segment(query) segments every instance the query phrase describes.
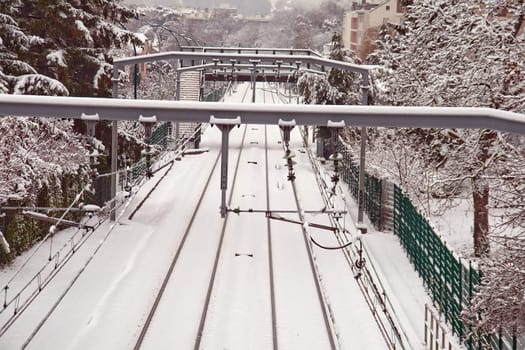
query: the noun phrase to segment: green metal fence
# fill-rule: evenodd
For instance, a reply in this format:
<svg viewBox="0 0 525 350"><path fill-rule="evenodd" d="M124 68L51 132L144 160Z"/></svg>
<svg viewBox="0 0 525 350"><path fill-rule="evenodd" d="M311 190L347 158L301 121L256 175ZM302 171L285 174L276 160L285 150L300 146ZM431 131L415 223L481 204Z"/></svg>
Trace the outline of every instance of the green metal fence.
<svg viewBox="0 0 525 350"><path fill-rule="evenodd" d="M470 266L464 266L461 260L455 257L425 219L415 208L406 196L405 197L399 187L394 186L394 233L399 237L402 244L420 276L426 285L434 301L455 333L461 337L466 333L459 315L472 295L473 289L479 282L479 273Z"/></svg>
<svg viewBox="0 0 525 350"><path fill-rule="evenodd" d="M525 339L508 332L501 332L497 334L473 336L460 319L462 310L468 307L470 301L481 279L480 272L473 268L470 262L466 262L454 254L434 231L428 222L416 209L398 186L394 186L394 232L399 238L409 258L425 284L432 299L447 323L451 326L452 331L464 342L468 350L479 350L483 349L500 350L525 350ZM382 194L382 181L366 173L365 178L364 208L375 228L381 228ZM359 188L359 167L353 162L350 154L344 144L338 142L337 151L343 155L343 159L341 169L342 179L348 186L353 197L357 199Z"/></svg>
<svg viewBox="0 0 525 350"><path fill-rule="evenodd" d="M365 174L364 210L367 214L371 222L376 229L381 229L382 195L382 181L371 175ZM342 168L341 172L343 181L349 186L349 189L353 197L357 199L359 190L359 167L354 164L350 154L345 146L341 142L337 146L337 151L343 155Z"/></svg>
<svg viewBox="0 0 525 350"><path fill-rule="evenodd" d="M163 149L167 147L169 123L168 122L165 122L158 124L156 128L153 131L151 137L151 144L154 145L162 147Z"/></svg>
<svg viewBox="0 0 525 350"><path fill-rule="evenodd" d="M145 159L142 158L131 166L128 173L119 176L119 184L120 188L124 188L128 183L133 185L137 183L145 176L147 168ZM153 131L151 136L151 140L150 144L160 153L167 148L168 142L169 122L162 122L164 123L159 123ZM156 160L157 156L153 156L151 160L153 164Z"/></svg>
<svg viewBox="0 0 525 350"><path fill-rule="evenodd" d="M217 86L214 88L210 87L208 91L203 94L205 95L201 97L201 101L210 102L217 102L221 100L224 96L226 93L227 89L227 85L219 85L221 86Z"/></svg>
<svg viewBox="0 0 525 350"><path fill-rule="evenodd" d="M468 261L468 264L456 257L431 227L426 219L416 209L398 186L394 186L394 232L400 239L401 243L419 275L423 280L435 304L456 335L463 340L469 350L485 349L504 350L517 350L521 342L514 334L501 334L472 337L460 318L462 310L467 307L481 278L480 274Z"/></svg>

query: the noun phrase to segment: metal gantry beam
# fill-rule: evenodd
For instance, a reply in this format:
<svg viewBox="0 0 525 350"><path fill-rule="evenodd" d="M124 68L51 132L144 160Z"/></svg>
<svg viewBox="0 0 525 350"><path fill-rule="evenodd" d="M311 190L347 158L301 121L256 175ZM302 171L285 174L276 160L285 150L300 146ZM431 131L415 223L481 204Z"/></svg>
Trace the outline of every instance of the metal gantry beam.
<svg viewBox="0 0 525 350"><path fill-rule="evenodd" d="M327 125L329 120L336 122L344 121L347 126L426 128L455 128L488 129L525 134L525 115L511 112L487 108L463 107L422 107L323 105L280 105L207 102L143 100L73 97L37 96L0 94L0 116L30 116L80 119L82 113L89 114L99 114L100 120L138 120L140 115L157 115L158 121L209 122L212 115L218 118L232 118L240 115L242 124L256 124L279 125L279 119L287 120L294 119L298 125Z"/></svg>
<svg viewBox="0 0 525 350"><path fill-rule="evenodd" d="M238 63L248 63L252 60L260 60L261 63L273 63L277 61L281 61L285 63L294 65L299 62L304 65L317 65L323 67L327 67L350 71L361 74L366 74L371 70L376 68L376 66L359 65L346 62L331 60L323 57L303 55L261 54L218 53L206 52L193 52L171 51L173 52L160 53L140 56L114 59L114 67L120 68L127 65L144 63L162 60L170 60L174 59L210 62L217 59L219 63L230 62L230 60L237 60Z"/></svg>
<svg viewBox="0 0 525 350"><path fill-rule="evenodd" d="M180 51L200 52L231 53L255 53L278 54L301 55L310 55L318 57L322 57L322 54L316 51L309 49L301 49L279 48L264 47L260 48L240 47L225 47L203 46L182 46Z"/></svg>

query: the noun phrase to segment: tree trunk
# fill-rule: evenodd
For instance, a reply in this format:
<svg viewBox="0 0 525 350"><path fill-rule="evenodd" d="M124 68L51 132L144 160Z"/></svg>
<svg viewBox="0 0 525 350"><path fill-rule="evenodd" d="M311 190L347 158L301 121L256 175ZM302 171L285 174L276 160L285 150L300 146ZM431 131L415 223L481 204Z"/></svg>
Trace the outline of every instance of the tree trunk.
<svg viewBox="0 0 525 350"><path fill-rule="evenodd" d="M473 189L474 228L473 232L474 248L474 253L476 257L482 257L488 255L490 250L489 239L489 212L488 208L489 200L489 186L479 179L473 179L472 185Z"/></svg>
<svg viewBox="0 0 525 350"><path fill-rule="evenodd" d="M487 256L490 250L489 233L489 184L481 178L483 176L483 172L472 179L473 200L474 220L473 238L474 242L474 253L476 257L482 257ZM490 148L496 139L497 135L496 131L486 129L481 131L480 138L480 149L477 157L480 164L486 167L490 156Z"/></svg>

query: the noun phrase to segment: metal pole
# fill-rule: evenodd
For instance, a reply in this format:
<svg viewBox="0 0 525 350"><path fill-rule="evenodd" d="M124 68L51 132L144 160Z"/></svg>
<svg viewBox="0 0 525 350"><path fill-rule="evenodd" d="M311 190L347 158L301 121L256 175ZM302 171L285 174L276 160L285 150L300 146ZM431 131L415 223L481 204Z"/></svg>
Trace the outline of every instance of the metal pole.
<svg viewBox="0 0 525 350"><path fill-rule="evenodd" d="M176 100L179 101L180 99L180 94L181 80L181 76L180 78L181 72L179 71L177 72L176 85Z"/></svg>
<svg viewBox="0 0 525 350"><path fill-rule="evenodd" d="M181 72L179 69L183 67L182 66L182 61L178 59L178 67L180 68L177 70L176 85L176 101L180 101L181 93L180 95L181 83ZM175 150L177 150L179 145L179 121L175 121ZM199 84L200 82L200 77L199 79Z"/></svg>
<svg viewBox="0 0 525 350"><path fill-rule="evenodd" d="M256 71L255 64L252 70L251 78L252 90L252 103L255 103L256 98L255 87L256 89L255 83L256 85L255 78L255 69Z"/></svg>
<svg viewBox="0 0 525 350"><path fill-rule="evenodd" d="M362 127L361 130L360 158L359 179L358 204L358 216L357 221L358 225L363 224L364 199L365 183L364 185L365 175L365 154L366 146L367 132L366 127ZM361 88L362 92L361 101L361 105L368 105L368 98L369 84L368 73L363 73L362 76L363 80Z"/></svg>
<svg viewBox="0 0 525 350"><path fill-rule="evenodd" d="M299 71L300 67L302 63L301 61L296 61L297 71L296 70L297 79L298 81ZM296 104L299 104L300 100L299 93L298 94L297 82L296 85L297 91Z"/></svg>
<svg viewBox="0 0 525 350"><path fill-rule="evenodd" d="M227 212L226 194L228 178L228 168L229 146L229 134L233 126L231 125L218 125L222 133L221 158L221 182L220 186L221 190L221 206L220 211L222 219L226 216Z"/></svg>
<svg viewBox="0 0 525 350"><path fill-rule="evenodd" d="M110 217L111 221L116 221L116 204L114 200L113 200L116 196L117 180L117 161L118 133L118 123L116 119L112 123L112 138L111 145L112 149L111 156L111 182L110 195L112 200L111 202L111 213ZM112 90L112 98L118 98L118 84L119 80L118 67L114 65L113 67Z"/></svg>
<svg viewBox="0 0 525 350"><path fill-rule="evenodd" d="M253 67L251 79L252 79L252 103L255 103L256 97L256 90L255 92L256 86L256 67L259 62L260 64L260 60L250 59L250 63L252 63Z"/></svg>

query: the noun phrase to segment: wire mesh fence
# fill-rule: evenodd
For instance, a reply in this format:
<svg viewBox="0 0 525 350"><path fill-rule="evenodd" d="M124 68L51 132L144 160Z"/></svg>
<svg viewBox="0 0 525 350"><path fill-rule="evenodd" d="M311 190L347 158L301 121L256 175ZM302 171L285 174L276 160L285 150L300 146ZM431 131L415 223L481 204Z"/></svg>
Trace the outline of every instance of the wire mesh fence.
<svg viewBox="0 0 525 350"><path fill-rule="evenodd" d="M496 334L476 335L464 324L461 318L462 311L467 308L477 288L481 282L481 273L468 262L456 256L409 200L398 186L393 185L393 192L393 219L394 223L393 231L399 238L408 256L419 275L423 280L434 303L440 314L449 325L455 335L464 343L468 350L488 349L499 350L525 350L525 337L516 335L509 331L501 330ZM366 173L365 178L364 209L375 228L379 230L382 226L382 211L385 210L382 199L388 194L383 193L382 181ZM357 199L359 191L359 166L355 164L348 149L343 143L339 142L336 150L343 155L342 168L342 179L348 186L353 197Z"/></svg>
<svg viewBox="0 0 525 350"><path fill-rule="evenodd" d="M497 334L473 334L463 322L461 318L462 311L468 307L477 287L481 282L481 273L468 262L455 255L432 228L428 222L418 211L398 186L394 186L394 230L416 270L424 282L431 297L440 314L450 326L453 331L469 350L485 349L504 350L516 350L525 348L520 338L510 332L501 331Z"/></svg>
<svg viewBox="0 0 525 350"><path fill-rule="evenodd" d="M382 225L382 180L370 175L365 174L365 191L363 200L364 210L367 214L371 222L376 229L381 229ZM359 191L359 167L355 165L350 154L344 144L338 142L337 151L342 154L343 158L342 165L342 179L348 186L353 197L357 199Z"/></svg>

